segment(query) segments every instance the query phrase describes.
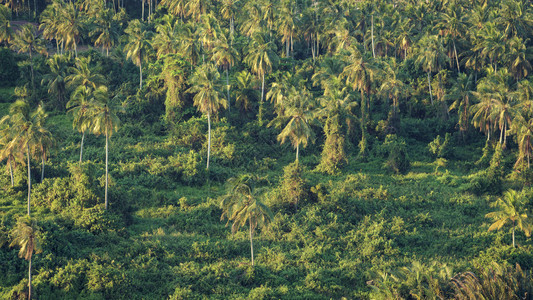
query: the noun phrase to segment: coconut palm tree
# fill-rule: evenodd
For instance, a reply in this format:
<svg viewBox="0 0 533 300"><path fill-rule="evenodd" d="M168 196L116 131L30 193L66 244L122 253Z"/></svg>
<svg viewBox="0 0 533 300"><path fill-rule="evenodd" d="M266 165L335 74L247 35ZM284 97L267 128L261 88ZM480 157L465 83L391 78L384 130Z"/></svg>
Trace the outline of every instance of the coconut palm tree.
<svg viewBox="0 0 533 300"><path fill-rule="evenodd" d="M44 127L46 115L41 107L32 113L30 110L29 104L24 100L19 99L10 106L10 113L0 120L0 124L8 123L12 130L14 147L20 151L26 153L28 172L28 204L27 208L28 216L30 215L31 193L31 169L30 158L35 148L39 146L43 136L50 136L48 130ZM23 99L27 96L27 92L18 90L17 92Z"/></svg>
<svg viewBox="0 0 533 300"><path fill-rule="evenodd" d="M70 100L67 104L67 108L68 112L73 114L74 118L73 123L73 127L83 134L80 145L80 164L82 163L83 153L83 149L85 134L88 130L92 130L94 120L92 119L95 115L96 105L97 102L103 102L106 100L107 90L104 86L100 86L95 90L91 87L81 85L72 93Z"/></svg>
<svg viewBox="0 0 533 300"><path fill-rule="evenodd" d="M504 198L498 198L498 200L492 203L491 206L499 208L501 210L489 213L485 215L486 218L490 218L494 220L494 223L489 227L489 231L501 229L504 225L510 221L512 224L512 245L515 249L515 227L517 227L525 233L528 238L531 233L531 224L528 223L528 216L526 212L526 200L523 194L513 190L509 190L504 193Z"/></svg>
<svg viewBox="0 0 533 300"><path fill-rule="evenodd" d="M450 111L456 108L458 115L458 123L459 129L464 139L464 135L468 130L470 119L470 106L472 98L472 94L474 87L473 76L464 73L460 73L456 79L452 82L452 87L449 91L444 97L445 101L449 100L453 101L452 105L449 108Z"/></svg>
<svg viewBox="0 0 533 300"><path fill-rule="evenodd" d="M4 122L0 130L0 159L2 162L5 158L7 161L7 166L10 173L11 185L13 188L14 184L14 177L13 170L16 169L16 164L19 163L24 164L24 152L20 151L17 146L18 146L16 136L9 122Z"/></svg>
<svg viewBox="0 0 533 300"><path fill-rule="evenodd" d="M266 42L264 38L261 34L255 34L250 44L247 49L248 54L244 60L250 67L252 72L259 76L262 82L261 89L261 97L258 118L260 124L262 124L265 81L265 75L272 71L273 66L275 66L278 60L278 57L274 49L275 45L271 42Z"/></svg>
<svg viewBox="0 0 533 300"><path fill-rule="evenodd" d="M156 33L153 37L151 43L152 47L156 52L157 58L160 59L165 55L171 54L175 54L179 49L180 37L179 37L181 25L180 22L170 15L165 15L162 19L161 23L156 26Z"/></svg>
<svg viewBox="0 0 533 300"><path fill-rule="evenodd" d="M212 59L215 63L216 66L224 68L226 75L226 82L227 98L228 110L230 110L230 94L229 73L229 69L234 65L236 60L238 57L238 53L236 49L230 44L228 44L227 38L222 34L221 34L212 51Z"/></svg>
<svg viewBox="0 0 533 300"><path fill-rule="evenodd" d="M428 85L430 96L431 104L433 104L433 95L431 85L431 78L433 71L439 72L441 67L449 58L444 54L444 50L441 39L435 35L425 35L419 40L418 51L418 56L416 62L421 65L423 69L427 74L428 81Z"/></svg>
<svg viewBox="0 0 533 300"><path fill-rule="evenodd" d="M69 1L62 5L60 10L61 18L61 22L58 28L58 34L64 38L64 46L68 49L73 49L76 57L78 53L77 49L82 33L86 27L83 13L76 6L74 2Z"/></svg>
<svg viewBox="0 0 533 300"><path fill-rule="evenodd" d="M18 246L20 248L19 253L19 257L26 259L29 263L28 272L28 281L29 279L28 288L28 299L32 299L32 257L34 253L37 254L42 252L41 244L39 234L40 236L40 230L35 221L29 217L20 217L17 221L16 225L11 232L12 240L10 247Z"/></svg>
<svg viewBox="0 0 533 300"><path fill-rule="evenodd" d="M220 97L218 83L220 75L215 66L211 63L207 63L202 65L198 68L190 79L190 83L191 87L186 91L189 93L193 93L195 94L193 98L194 104L200 112L206 114L208 121L208 141L207 164L206 169L209 169L210 154L211 146L211 116L216 115L221 107L227 108L227 101Z"/></svg>
<svg viewBox="0 0 533 300"><path fill-rule="evenodd" d="M12 48L18 51L18 53L25 53L29 54L30 64L32 89L35 90L34 75L33 57L34 53L47 54L46 49L44 44L44 40L40 36L36 28L33 24L29 23L22 26L15 36L11 45Z"/></svg>
<svg viewBox="0 0 533 300"><path fill-rule="evenodd" d="M232 233L236 232L247 223L249 227L249 235L251 250L251 257L252 267L254 263L253 236L257 228L264 227L273 219L273 215L269 208L259 200L258 190L252 187L253 176L247 174L231 178L228 180L226 185L227 193L222 197L220 206L223 211L220 219L228 218L228 223L233 221L232 228Z"/></svg>
<svg viewBox="0 0 533 300"><path fill-rule="evenodd" d="M114 12L110 9L105 9L102 11L98 12L98 16L95 23L96 27L91 31L90 35L96 38L94 42L95 47L101 46L102 48L106 50L106 56L109 56L109 49L115 46L119 39L119 26L117 22L114 17Z"/></svg>
<svg viewBox="0 0 533 300"><path fill-rule="evenodd" d="M109 139L118 129L120 124L120 120L117 114L124 111L123 107L115 104L109 98L107 94L107 87L101 86L99 88L101 95L99 101L94 101L95 106L94 113L90 115L91 119L91 131L97 135L104 134L106 139L105 146L105 153L106 151L105 160L106 165L105 168L105 209L108 210L108 165Z"/></svg>
<svg viewBox="0 0 533 300"><path fill-rule="evenodd" d="M259 94L256 88L257 85L256 80L252 74L246 70L244 70L235 74L235 81L236 85L235 92L235 104L243 111L249 111L251 108L251 104L257 101L259 97Z"/></svg>
<svg viewBox="0 0 533 300"><path fill-rule="evenodd" d="M45 161L47 160L49 153L51 149L54 145L55 141L52 135L46 128L46 124L45 124L48 114L44 110L41 104L37 108L34 113L34 119L37 123L35 124L37 129L35 133L35 142L32 149L35 157L41 157L41 183L44 179L45 169Z"/></svg>
<svg viewBox="0 0 533 300"><path fill-rule="evenodd" d="M46 63L50 68L50 72L44 75L41 84L48 86L48 94L57 96L57 101L55 105L56 108L62 110L65 108L67 97L66 83L68 74L68 65L69 59L65 57L58 54L55 54L52 58L48 59Z"/></svg>
<svg viewBox="0 0 533 300"><path fill-rule="evenodd" d="M80 85L94 90L101 85L105 84L105 77L101 74L95 71L95 68L91 66L92 59L89 55L88 57L84 57L76 58L75 67L68 67L69 75L65 79L67 83L67 87L73 90L77 89Z"/></svg>
<svg viewBox="0 0 533 300"><path fill-rule="evenodd" d="M293 87L289 95L289 98L291 102L284 110L284 114L277 117L267 125L270 126L274 125L279 128L285 126L277 138L282 145L288 138L296 151L296 156L295 161L299 161L299 149L300 145L307 146L309 141L314 141L314 133L311 127L311 123L315 121L314 112L312 109L311 99L312 99L310 92L305 89L299 90Z"/></svg>
<svg viewBox="0 0 533 300"><path fill-rule="evenodd" d="M142 63L146 54L150 47L150 33L144 27L143 23L137 19L133 19L135 20L130 21L125 31L127 39L127 43L124 47L124 52L126 53L127 59L131 59L135 65L139 66L140 76L140 80L139 89L143 88L142 87L143 76L142 75Z"/></svg>
<svg viewBox="0 0 533 300"><path fill-rule="evenodd" d="M11 13L7 7L5 6L0 6L0 43L4 43L9 44L9 43L13 37L13 32L11 28Z"/></svg>

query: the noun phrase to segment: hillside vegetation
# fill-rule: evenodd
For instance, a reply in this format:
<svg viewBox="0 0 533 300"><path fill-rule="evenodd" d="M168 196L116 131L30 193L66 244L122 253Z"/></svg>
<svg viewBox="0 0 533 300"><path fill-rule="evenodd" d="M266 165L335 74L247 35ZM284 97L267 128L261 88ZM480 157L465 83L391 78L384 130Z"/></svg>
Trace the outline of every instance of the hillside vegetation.
<svg viewBox="0 0 533 300"><path fill-rule="evenodd" d="M0 271L0 299L529 299L533 293L532 207L533 95L532 68L533 52L533 4L526 0L351 1L293 0L259 1L208 0L116 1L6 1L0 8L0 160Z"/></svg>

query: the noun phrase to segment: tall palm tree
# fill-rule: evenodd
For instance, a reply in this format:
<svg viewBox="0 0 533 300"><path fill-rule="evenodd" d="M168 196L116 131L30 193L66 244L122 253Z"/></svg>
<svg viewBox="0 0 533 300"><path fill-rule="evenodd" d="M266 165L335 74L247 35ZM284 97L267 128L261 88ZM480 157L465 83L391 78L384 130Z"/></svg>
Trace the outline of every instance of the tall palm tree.
<svg viewBox="0 0 533 300"><path fill-rule="evenodd" d="M253 75L246 70L244 70L235 74L236 89L235 90L235 104L240 107L241 111L249 111L251 108L251 103L256 102L259 96L257 89L256 90L257 82Z"/></svg>
<svg viewBox="0 0 533 300"><path fill-rule="evenodd" d="M211 116L216 115L221 107L227 108L227 101L220 97L218 83L220 75L215 66L211 63L207 63L202 65L198 68L190 79L190 83L191 87L186 91L189 93L193 93L195 94L193 98L194 104L200 112L206 114L208 121L208 141L207 164L206 169L209 169L210 154L211 146Z"/></svg>
<svg viewBox="0 0 533 300"><path fill-rule="evenodd" d="M4 43L9 44L13 36L13 32L11 28L11 13L7 7L5 6L0 6L0 43Z"/></svg>
<svg viewBox="0 0 533 300"><path fill-rule="evenodd" d="M517 159L514 166L515 169L521 169L526 161L528 170L530 167L530 163L533 152L533 118L526 119L520 114L518 114L513 121L513 131L517 137L518 147L519 151Z"/></svg>
<svg viewBox="0 0 533 300"><path fill-rule="evenodd" d="M105 84L105 77L101 74L99 74L91 64L92 60L90 56L88 57L84 57L76 58L75 67L68 67L69 75L65 79L67 83L67 87L73 90L77 89L80 86L88 87L94 90L99 86Z"/></svg>
<svg viewBox="0 0 533 300"><path fill-rule="evenodd" d="M146 54L150 47L150 32L145 29L143 23L137 19L136 19L129 22L128 26L125 31L127 39L127 43L124 47L124 50L128 59L132 59L135 65L139 66L140 76L140 80L139 89L142 89L142 83L143 79L142 72L142 63Z"/></svg>
<svg viewBox="0 0 533 300"><path fill-rule="evenodd" d="M109 56L109 49L115 46L119 39L119 26L117 22L114 17L114 12L110 9L105 9L99 12L95 23L96 27L90 32L92 36L96 37L94 43L95 47L101 46L102 48L106 50L106 56Z"/></svg>
<svg viewBox="0 0 533 300"><path fill-rule="evenodd" d="M41 183L44 179L45 169L45 161L47 160L49 153L51 149L54 145L55 141L51 133L46 128L46 120L48 115L43 109L42 105L39 105L33 114L37 129L35 133L35 142L32 149L34 153L35 157L41 157Z"/></svg>
<svg viewBox="0 0 533 300"><path fill-rule="evenodd" d="M116 105L109 98L107 94L107 89L105 86L98 87L102 94L100 99L103 101L95 101L94 115L91 115L92 132L97 135L104 134L106 139L105 148L106 153L105 158L106 165L105 168L105 209L108 210L108 159L109 139L118 129L120 124L120 120L117 114L124 111L122 106Z"/></svg>
<svg viewBox="0 0 533 300"><path fill-rule="evenodd" d="M523 231L529 237L531 233L531 225L528 221L528 216L526 212L526 200L524 195L514 190L509 190L504 193L504 198L497 198L499 199L490 205L498 208L501 210L489 213L484 216L487 218L492 218L495 222L489 227L489 231L501 229L504 225L510 221L512 224L512 245L515 249L515 227L517 227Z"/></svg>
<svg viewBox="0 0 533 300"><path fill-rule="evenodd" d="M156 52L157 58L160 59L165 55L171 54L175 54L179 49L180 37L179 38L180 30L182 25L180 22L170 15L166 15L162 18L162 22L156 26L156 33L153 37L151 43L152 47Z"/></svg>
<svg viewBox="0 0 533 300"><path fill-rule="evenodd" d="M216 65L224 68L226 75L226 84L227 96L228 110L230 110L230 94L229 73L229 69L234 65L236 60L238 57L238 53L236 49L230 44L228 44L227 38L221 34L219 40L215 44L213 51L212 59Z"/></svg>
<svg viewBox="0 0 533 300"><path fill-rule="evenodd" d="M369 97L371 92L372 83L376 69L373 59L363 54L356 48L350 48L351 53L347 60L348 60L348 64L344 68L339 77L346 79L346 84L354 90L359 90L361 95L361 127L362 135L360 151L361 155L364 156L366 151L366 132L365 128L366 124L366 118L369 108L369 101L365 99L365 95Z"/></svg>
<svg viewBox="0 0 533 300"><path fill-rule="evenodd" d="M456 62L458 72L461 72L459 62L457 50L456 41L463 36L466 31L466 15L461 5L451 5L447 12L442 13L441 17L441 21L438 25L441 35L448 38L452 42L453 48L453 56Z"/></svg>
<svg viewBox="0 0 533 300"><path fill-rule="evenodd" d="M456 109L458 113L458 123L459 129L464 139L464 135L468 130L470 119L470 106L471 102L472 94L474 87L473 76L464 73L460 73L453 83L452 87L449 91L449 93L445 95L444 99L453 101L453 102L449 109L450 111Z"/></svg>
<svg viewBox="0 0 533 300"><path fill-rule="evenodd" d="M245 58L245 62L249 65L253 73L254 73L260 77L262 82L261 91L261 97L259 111L258 115L259 123L262 123L263 112L263 108L265 84L265 77L266 73L272 71L273 66L275 66L278 60L278 57L274 49L275 45L271 42L266 42L261 34L255 34L252 41L247 49L248 54Z"/></svg>
<svg viewBox="0 0 533 300"><path fill-rule="evenodd" d="M286 124L277 138L282 145L288 138L296 151L296 156L295 161L299 161L299 149L300 145L307 146L309 141L313 141L314 137L314 133L311 127L311 123L315 121L314 112L312 109L310 92L305 89L299 90L293 87L290 93L289 98L291 102L284 111L284 114L279 116L269 123L269 126L275 125L277 127L281 127Z"/></svg>
<svg viewBox="0 0 533 300"><path fill-rule="evenodd" d="M253 236L256 229L265 226L273 219L273 215L269 208L258 199L258 191L252 187L253 176L249 175L242 175L229 179L226 186L227 192L222 198L220 205L223 211L220 219L228 218L228 222L233 222L232 227L232 233L236 232L247 223L249 227L249 235L251 250L251 257L252 267L254 263Z"/></svg>
<svg viewBox="0 0 533 300"><path fill-rule="evenodd" d="M93 126L93 117L95 116L96 104L98 102L106 102L107 90L104 86L100 86L95 90L91 87L81 85L72 93L70 100L67 104L67 108L68 112L73 114L74 118L73 123L73 127L83 134L80 145L80 164L82 163L83 153L83 149L85 134L88 130L92 130Z"/></svg>
<svg viewBox="0 0 533 300"><path fill-rule="evenodd" d="M444 49L441 40L438 36L434 35L425 35L419 40L418 51L419 54L416 60L417 63L421 65L423 69L427 74L428 81L428 85L430 96L431 104L433 104L433 95L431 85L431 78L433 71L439 72L442 65L447 61L448 57L444 53Z"/></svg>
<svg viewBox="0 0 533 300"><path fill-rule="evenodd" d="M31 79L32 87L35 91L34 75L33 56L34 52L35 53L47 54L45 46L44 41L40 36L36 28L33 24L29 23L22 26L15 36L12 43L11 47L16 50L20 53L28 53L30 61Z"/></svg>
<svg viewBox="0 0 533 300"><path fill-rule="evenodd" d="M52 58L48 59L46 63L50 68L50 72L44 75L41 84L48 86L48 94L57 96L56 108L63 110L65 107L67 96L66 84L68 71L68 65L69 59L56 53Z"/></svg>
<svg viewBox="0 0 533 300"><path fill-rule="evenodd" d="M51 41L55 40L56 45L58 54L62 53L62 49L64 45L64 36L59 33L63 22L63 14L61 13L63 9L64 2L59 0L53 0L40 15L40 23L39 28L42 32L44 38ZM62 45L60 51L60 44Z"/></svg>
<svg viewBox="0 0 533 300"><path fill-rule="evenodd" d="M0 159L2 162L5 158L7 161L7 166L10 173L11 185L13 188L14 184L14 177L13 170L16 169L16 163L24 163L24 153L16 146L18 146L15 132L9 123L5 121L0 129Z"/></svg>
<svg viewBox="0 0 533 300"><path fill-rule="evenodd" d="M32 299L32 257L34 253L37 254L42 252L41 244L39 234L40 236L40 231L35 221L29 217L20 217L17 221L16 225L13 229L11 233L13 238L11 244L10 242L10 247L16 246L20 247L19 253L19 257L26 259L29 263L28 272L28 281L29 279L28 288L28 299Z"/></svg>
<svg viewBox="0 0 533 300"><path fill-rule="evenodd" d="M235 26L235 18L237 15L239 11L239 0L222 0L221 3L220 7L219 12L222 18L222 19L230 21L229 22L229 28L230 40L231 40L234 34Z"/></svg>
<svg viewBox="0 0 533 300"><path fill-rule="evenodd" d="M28 172L28 204L27 209L28 215L30 215L31 193L31 169L30 158L32 154L32 149L35 149L41 141L41 137L50 135L47 129L44 127L46 115L42 110L42 108L38 108L35 112L31 112L29 105L25 100L21 100L19 99L10 106L10 114L5 116L0 120L0 124L7 123L12 128L14 136L13 141L17 150L26 153ZM23 91L18 93L24 94Z"/></svg>
<svg viewBox="0 0 533 300"><path fill-rule="evenodd" d="M62 5L60 12L61 16L61 22L58 29L58 34L64 38L64 46L68 49L73 49L76 57L78 53L77 49L82 33L86 27L83 13L76 6L74 2L69 1Z"/></svg>

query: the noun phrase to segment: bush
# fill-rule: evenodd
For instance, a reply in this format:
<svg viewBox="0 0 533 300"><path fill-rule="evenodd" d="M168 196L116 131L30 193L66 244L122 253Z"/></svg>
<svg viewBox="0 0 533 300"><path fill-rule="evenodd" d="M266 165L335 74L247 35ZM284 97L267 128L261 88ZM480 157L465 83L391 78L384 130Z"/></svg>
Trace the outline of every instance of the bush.
<svg viewBox="0 0 533 300"><path fill-rule="evenodd" d="M18 65L12 51L6 48L0 48L0 87L11 86L15 86L20 74Z"/></svg>
<svg viewBox="0 0 533 300"><path fill-rule="evenodd" d="M384 142L379 150L387 159L384 164L384 168L388 169L398 174L404 174L409 170L410 166L410 162L407 155L407 149L406 144L404 139L393 134L391 135L387 135Z"/></svg>

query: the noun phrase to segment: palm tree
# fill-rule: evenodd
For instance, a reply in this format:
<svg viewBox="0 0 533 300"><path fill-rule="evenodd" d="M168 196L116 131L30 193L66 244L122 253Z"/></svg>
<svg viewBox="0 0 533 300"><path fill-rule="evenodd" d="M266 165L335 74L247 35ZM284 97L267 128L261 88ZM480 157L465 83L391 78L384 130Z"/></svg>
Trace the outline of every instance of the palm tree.
<svg viewBox="0 0 533 300"><path fill-rule="evenodd" d="M92 118L95 114L96 106L96 102L104 102L107 95L107 90L104 86L100 86L95 90L91 87L80 85L71 96L71 98L67 105L68 112L73 114L74 118L73 123L73 127L78 129L78 131L82 133L82 137L80 147L80 164L82 163L83 153L83 149L85 134L87 130L92 130L93 124Z"/></svg>
<svg viewBox="0 0 533 300"><path fill-rule="evenodd" d="M76 6L74 2L69 1L62 6L60 11L61 17L61 22L58 28L58 34L64 38L64 46L68 49L74 49L75 55L77 58L77 47L82 33L85 29L84 16L80 10Z"/></svg>
<svg viewBox="0 0 533 300"><path fill-rule="evenodd" d="M67 96L66 84L68 67L67 64L69 60L63 56L57 54L48 60L47 59L47 64L50 68L50 72L44 75L41 84L48 86L48 94L57 96L56 108L63 110L65 107Z"/></svg>
<svg viewBox="0 0 533 300"><path fill-rule="evenodd" d="M140 76L140 82L139 89L143 88L142 87L142 63L145 56L150 47L150 33L143 28L143 24L137 19L136 19L129 22L128 26L125 31L127 39L127 43L124 47L124 50L128 59L132 59L135 65L139 66Z"/></svg>
<svg viewBox="0 0 533 300"><path fill-rule="evenodd" d="M206 169L209 169L210 154L211 146L211 116L216 115L220 108L220 107L227 108L227 101L219 96L218 86L218 82L220 75L215 66L211 62L200 66L191 77L190 82L191 87L186 91L189 93L193 93L195 94L193 98L194 104L199 111L207 115L208 123L208 141L207 164Z"/></svg>
<svg viewBox="0 0 533 300"><path fill-rule="evenodd" d="M64 45L64 36L59 33L63 22L63 14L61 13L63 9L64 2L59 0L53 0L40 15L40 22L39 28L42 32L44 38L51 41L55 40L58 55L60 53L62 54L62 49ZM60 52L60 43L62 46Z"/></svg>
<svg viewBox="0 0 533 300"><path fill-rule="evenodd" d="M431 104L433 104L433 95L431 87L431 75L433 71L439 72L441 65L449 58L444 55L444 49L442 45L441 40L438 36L434 35L426 35L420 39L418 49L419 54L416 60L418 64L422 65L423 70L427 73L428 82L428 86L430 95Z"/></svg>
<svg viewBox="0 0 533 300"><path fill-rule="evenodd" d="M366 151L366 129L365 131L367 110L369 110L369 101L365 99L365 95L370 96L373 78L376 71L373 60L369 57L363 54L356 48L350 48L351 53L348 59L348 63L344 68L339 77L346 79L346 84L352 87L353 90L359 90L361 95L361 125L362 135L360 151L361 155L364 156Z"/></svg>
<svg viewBox="0 0 533 300"><path fill-rule="evenodd" d="M95 42L94 40L95 47L102 46L102 48L106 50L106 56L109 56L109 50L118 42L119 38L119 31L118 33L119 26L115 20L113 11L110 9L106 9L99 12L99 15L96 19L96 27L91 33L92 36L96 37Z"/></svg>
<svg viewBox="0 0 533 300"><path fill-rule="evenodd" d="M0 131L0 144L1 148L0 153L0 160L2 161L7 158L7 166L10 172L11 186L14 187L14 179L13 170L16 169L16 164L19 162L23 164L24 162L24 154L18 147L16 136L9 122L4 122Z"/></svg>
<svg viewBox="0 0 533 300"><path fill-rule="evenodd" d="M40 156L41 160L41 183L44 179L45 169L45 161L47 160L50 150L54 145L55 142L53 138L51 133L46 129L45 124L48 115L43 109L42 105L37 107L34 113L34 120L36 121L35 142L33 146L33 151L36 157Z"/></svg>
<svg viewBox="0 0 533 300"><path fill-rule="evenodd" d="M219 12L222 18L222 19L230 21L229 22L229 28L230 38L231 40L234 34L235 24L234 26L235 20L235 16L238 14L239 8L238 6L239 0L222 0Z"/></svg>
<svg viewBox="0 0 533 300"><path fill-rule="evenodd" d="M248 222L249 228L249 234L251 250L251 257L252 267L254 264L253 236L257 228L263 227L273 219L273 215L269 208L258 199L258 190L251 187L253 176L249 175L241 175L241 176L230 178L227 183L227 193L222 198L220 206L223 211L220 219L228 218L228 223L232 220L232 233L236 232Z"/></svg>
<svg viewBox="0 0 533 300"><path fill-rule="evenodd" d="M309 141L313 141L314 135L310 124L315 121L310 101L312 99L310 92L305 89L299 90L293 87L289 95L289 98L291 102L284 110L284 114L276 118L268 124L270 126L275 125L276 127L280 127L288 121L287 123L277 138L282 145L288 138L296 151L296 156L295 161L299 161L299 149L300 145L307 146Z"/></svg>
<svg viewBox="0 0 533 300"><path fill-rule="evenodd" d="M31 77L31 81L33 90L35 90L34 75L33 59L33 55L35 52L43 54L47 53L44 45L44 41L39 35L35 26L29 23L22 26L15 36L12 43L11 47L16 50L20 53L28 53L30 61Z"/></svg>
<svg viewBox="0 0 533 300"><path fill-rule="evenodd" d="M162 22L156 26L157 34L153 38L151 42L152 47L156 52L157 58L160 59L165 55L174 54L178 51L180 38L179 36L181 24L170 15L166 15L162 18Z"/></svg>
<svg viewBox="0 0 533 300"><path fill-rule="evenodd" d="M237 106L239 106L242 111L248 111L251 107L251 103L254 103L259 97L258 92L256 88L257 84L255 79L253 75L246 70L244 70L235 74L236 87L235 92L235 102Z"/></svg>
<svg viewBox="0 0 533 300"><path fill-rule="evenodd" d="M271 42L266 42L261 34L255 34L247 50L248 54L245 58L245 62L249 65L253 73L257 74L261 79L262 84L261 91L261 97L259 110L258 117L259 123L262 124L265 82L265 74L272 71L273 66L278 62L278 57L274 49L275 45Z"/></svg>
<svg viewBox="0 0 533 300"><path fill-rule="evenodd" d="M392 100L392 115L395 120L399 111L399 102L400 98L407 96L408 92L408 86L403 83L403 81L397 78L398 68L396 65L396 61L393 59L391 63L386 65L386 74L384 78L380 87L380 93L386 97Z"/></svg>
<svg viewBox="0 0 533 300"><path fill-rule="evenodd" d="M28 276L29 283L28 284L28 299L31 299L32 295L32 257L34 253L37 254L42 252L40 240L40 232L39 228L34 220L30 219L30 217L20 217L17 221L16 227L12 230L11 234L13 238L12 242L10 243L10 247L16 246L20 247L19 253L19 257L23 258L29 261Z"/></svg>
<svg viewBox="0 0 533 300"><path fill-rule="evenodd" d="M31 170L30 157L32 153L31 149L35 149L41 141L41 137L45 136L49 136L48 130L44 127L46 115L42 110L42 108L38 108L35 112L30 112L29 104L24 100L19 99L10 106L10 114L5 116L0 122L0 124L7 123L8 122L14 133L13 143L15 143L17 149L22 152L26 152L28 172L28 216L30 215L31 191ZM19 91L19 95L27 95L27 92Z"/></svg>
<svg viewBox="0 0 533 300"><path fill-rule="evenodd" d="M71 89L75 89L81 86L90 88L94 90L99 86L105 84L105 77L101 74L95 72L95 68L91 67L91 56L85 57L76 58L75 67L69 67L68 71L70 73L65 79L67 83L67 87Z"/></svg>
<svg viewBox="0 0 533 300"><path fill-rule="evenodd" d="M444 99L453 101L452 105L450 106L449 110L457 109L458 115L458 123L459 129L464 139L464 134L468 131L468 127L470 120L469 114L470 108L470 104L472 95L473 87L473 75L467 75L464 73L460 73L453 83L452 87L449 91L449 93L445 95Z"/></svg>
<svg viewBox="0 0 533 300"><path fill-rule="evenodd" d="M227 96L228 110L230 110L230 93L229 74L229 70L234 64L238 56L237 50L229 44L228 44L227 40L225 36L221 34L219 40L215 44L213 51L212 59L215 63L215 65L219 66L224 68L226 75L226 82Z"/></svg>
<svg viewBox="0 0 533 300"><path fill-rule="evenodd" d="M4 43L9 44L13 36L13 32L11 28L11 22L10 24L11 14L9 10L6 6L0 6L0 43Z"/></svg>
<svg viewBox="0 0 533 300"><path fill-rule="evenodd" d="M100 99L103 101L94 101L95 103L94 115L91 115L92 132L97 135L104 134L106 139L105 148L106 155L105 162L106 160L105 175L106 176L105 183L105 209L108 210L108 159L109 139L118 129L120 124L120 120L117 115L119 112L123 112L123 108L111 102L111 101L107 95L107 89L104 85L99 88L101 94Z"/></svg>
<svg viewBox="0 0 533 300"><path fill-rule="evenodd" d="M519 115L513 120L513 130L517 137L518 147L519 151L517 159L514 166L515 169L521 169L525 161L527 161L527 169L531 168L530 167L530 161L533 154L533 119L526 120L521 114L517 114Z"/></svg>
<svg viewBox="0 0 533 300"><path fill-rule="evenodd" d="M527 222L528 216L526 212L526 200L523 194L513 190L509 190L504 193L504 198L497 198L499 199L490 205L498 208L501 210L489 213L484 216L487 218L492 218L495 222L489 227L489 231L501 229L509 220L512 224L512 246L515 247L515 227L517 227L523 231L528 238L531 233L531 225Z"/></svg>
<svg viewBox="0 0 533 300"><path fill-rule="evenodd" d="M160 4L167 7L169 13L175 16L181 17L181 21L187 14L187 6L188 0L161 0Z"/></svg>
<svg viewBox="0 0 533 300"><path fill-rule="evenodd" d="M451 5L446 13L442 13L441 23L437 24L440 29L441 35L447 38L452 41L453 49L453 56L456 62L458 72L461 72L459 62L456 44L456 39L461 38L466 29L466 16L461 5Z"/></svg>

